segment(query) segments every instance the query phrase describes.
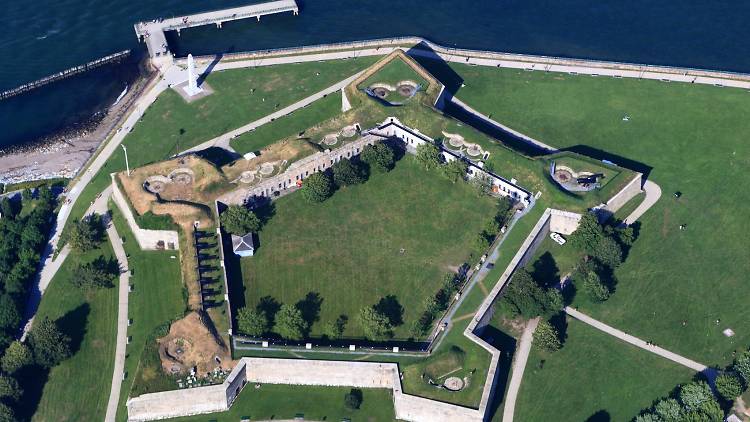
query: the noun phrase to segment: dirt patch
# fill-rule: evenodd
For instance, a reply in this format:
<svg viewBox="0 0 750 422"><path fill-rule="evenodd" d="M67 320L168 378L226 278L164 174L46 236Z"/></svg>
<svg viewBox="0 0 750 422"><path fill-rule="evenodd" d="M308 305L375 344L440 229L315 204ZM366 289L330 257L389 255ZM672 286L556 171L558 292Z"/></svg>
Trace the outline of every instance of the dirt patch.
<svg viewBox="0 0 750 422"><path fill-rule="evenodd" d="M202 321L198 313L192 312L182 319L172 324L169 333L165 337L158 339L159 349L159 354L163 371L170 375L187 374L195 367L197 377L202 377L217 368L225 370L231 370L236 362L232 360L228 348L224 345L220 344Z"/></svg>

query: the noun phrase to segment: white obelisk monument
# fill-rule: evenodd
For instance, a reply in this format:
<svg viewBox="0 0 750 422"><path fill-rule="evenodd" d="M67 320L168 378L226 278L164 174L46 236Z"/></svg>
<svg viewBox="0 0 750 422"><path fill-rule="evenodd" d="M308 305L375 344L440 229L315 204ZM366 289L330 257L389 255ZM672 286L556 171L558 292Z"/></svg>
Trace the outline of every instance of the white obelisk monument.
<svg viewBox="0 0 750 422"><path fill-rule="evenodd" d="M192 54L189 54L187 60L188 80L188 84L184 91L190 96L194 96L202 92L202 89L198 87L197 82L197 77L194 60Z"/></svg>

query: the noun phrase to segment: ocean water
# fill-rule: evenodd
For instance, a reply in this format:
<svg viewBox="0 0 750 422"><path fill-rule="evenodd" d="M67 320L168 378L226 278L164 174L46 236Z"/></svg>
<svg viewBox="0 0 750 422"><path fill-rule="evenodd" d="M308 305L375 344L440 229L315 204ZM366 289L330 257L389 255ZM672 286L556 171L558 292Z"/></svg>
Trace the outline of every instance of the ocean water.
<svg viewBox="0 0 750 422"><path fill-rule="evenodd" d="M479 49L750 72L750 26L746 22L750 15L750 2L690 0L677 1L491 0L468 1L446 0L417 1L357 0L300 0L300 16L286 14L223 24L222 30L208 25L168 36L173 50L179 55L217 53L408 35L419 35L444 45ZM0 91L124 49L133 49L136 54L126 63L110 66L0 102L0 148L24 144L84 121L115 100L124 87L138 75L137 62L145 48L137 43L132 24L140 20L166 17L247 4L240 0L161 0L112 0L105 2L90 0L4 0L1 21L4 30L0 32Z"/></svg>

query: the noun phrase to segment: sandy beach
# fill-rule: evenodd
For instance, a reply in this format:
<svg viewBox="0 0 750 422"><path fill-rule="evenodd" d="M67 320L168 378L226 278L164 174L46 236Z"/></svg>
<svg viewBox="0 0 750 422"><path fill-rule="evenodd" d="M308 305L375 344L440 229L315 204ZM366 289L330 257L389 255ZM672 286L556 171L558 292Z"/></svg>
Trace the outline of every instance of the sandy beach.
<svg viewBox="0 0 750 422"><path fill-rule="evenodd" d="M141 76L130 88L127 93L117 104L110 107L77 128L69 129L45 140L41 140L26 147L6 152L0 152L0 183L16 183L24 181L53 178L73 178L126 114L133 103L143 91L151 78Z"/></svg>

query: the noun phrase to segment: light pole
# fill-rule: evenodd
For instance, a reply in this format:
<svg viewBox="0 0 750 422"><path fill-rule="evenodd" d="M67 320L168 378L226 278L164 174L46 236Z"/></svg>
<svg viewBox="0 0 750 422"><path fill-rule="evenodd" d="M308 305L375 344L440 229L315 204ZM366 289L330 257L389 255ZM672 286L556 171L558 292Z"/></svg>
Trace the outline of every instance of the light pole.
<svg viewBox="0 0 750 422"><path fill-rule="evenodd" d="M120 144L120 145L123 150L125 154L125 159L126 163L127 173L128 177L130 177L130 172L128 159L126 146L124 144Z"/></svg>

